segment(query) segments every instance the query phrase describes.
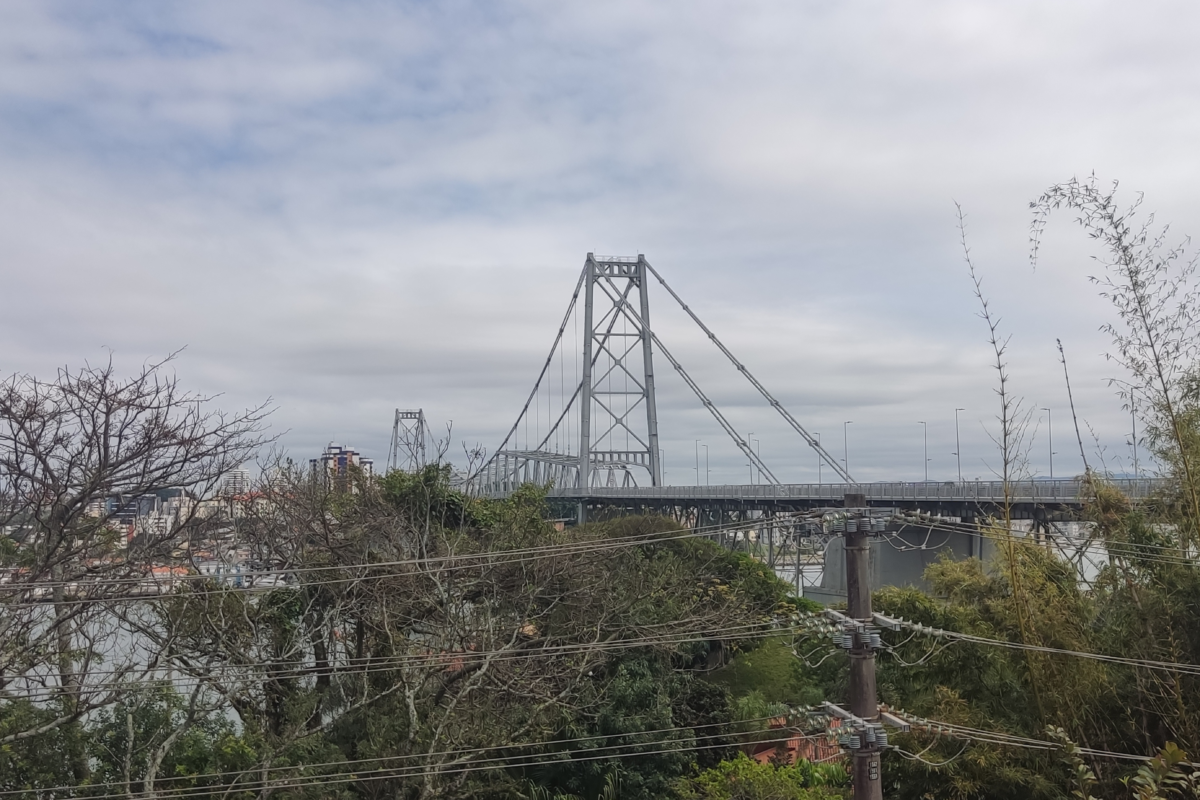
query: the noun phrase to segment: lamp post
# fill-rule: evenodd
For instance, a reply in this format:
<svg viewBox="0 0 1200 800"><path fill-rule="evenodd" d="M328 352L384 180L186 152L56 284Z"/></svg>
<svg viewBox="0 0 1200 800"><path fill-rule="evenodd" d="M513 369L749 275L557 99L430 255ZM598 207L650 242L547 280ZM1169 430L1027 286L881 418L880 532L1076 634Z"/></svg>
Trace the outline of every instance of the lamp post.
<svg viewBox="0 0 1200 800"><path fill-rule="evenodd" d="M753 486L755 482L754 477L754 466L752 462L747 465L750 471L750 482ZM753 437L753 432L747 432L747 442L755 441L749 437Z"/></svg>
<svg viewBox="0 0 1200 800"><path fill-rule="evenodd" d="M928 452L927 421L918 421L923 427L924 455L923 463L924 473L924 481L928 483L928 462L929 464Z"/></svg>
<svg viewBox="0 0 1200 800"><path fill-rule="evenodd" d="M705 485L707 486L710 485L709 454L709 447L706 443L702 445L705 451L706 479Z"/></svg>
<svg viewBox="0 0 1200 800"><path fill-rule="evenodd" d="M818 484L822 484L822 471L823 461L819 449L817 452L818 476ZM814 435L819 447L821 434L817 431Z"/></svg>
<svg viewBox="0 0 1200 800"><path fill-rule="evenodd" d="M753 439L755 446L755 454L758 462L761 463L760 439ZM758 481L760 484L762 479L761 474L761 470L759 467L758 474Z"/></svg>
<svg viewBox="0 0 1200 800"><path fill-rule="evenodd" d="M956 449L955 453L957 461L957 471L959 484L962 482L961 465L961 448L959 434L959 412L966 409L956 408L955 411Z"/></svg>
<svg viewBox="0 0 1200 800"><path fill-rule="evenodd" d="M1049 444L1049 476L1052 481L1054 479L1053 464L1053 455L1055 454L1053 448L1052 423L1051 408L1042 408L1041 410L1047 411L1048 432Z"/></svg>
<svg viewBox="0 0 1200 800"><path fill-rule="evenodd" d="M700 440L696 439L695 442L695 462L696 486L699 486L699 469L698 471L699 463L699 452Z"/></svg>
<svg viewBox="0 0 1200 800"><path fill-rule="evenodd" d="M1132 428L1133 461L1134 475L1135 479L1140 477L1138 459L1136 424L1136 395L1131 391L1130 398L1130 407Z"/></svg>
<svg viewBox="0 0 1200 800"><path fill-rule="evenodd" d="M845 421L843 425L844 433L844 456L843 460L844 468L847 473L849 472L848 465L848 425L854 421Z"/></svg>
<svg viewBox="0 0 1200 800"><path fill-rule="evenodd" d="M661 479L663 485L666 485L666 478L665 455L665 451L663 448L659 448L660 461Z"/></svg>

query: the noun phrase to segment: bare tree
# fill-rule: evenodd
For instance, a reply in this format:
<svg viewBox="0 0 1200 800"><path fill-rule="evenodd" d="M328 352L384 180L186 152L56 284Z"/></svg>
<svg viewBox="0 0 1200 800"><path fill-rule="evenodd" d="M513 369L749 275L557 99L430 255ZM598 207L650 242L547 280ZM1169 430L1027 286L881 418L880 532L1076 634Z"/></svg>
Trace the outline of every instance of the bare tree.
<svg viewBox="0 0 1200 800"><path fill-rule="evenodd" d="M173 356L144 366L132 377L119 377L112 362L59 371L51 381L17 374L0 383L0 614L0 705L31 701L41 713L35 726L8 733L0 744L76 724L90 711L114 701L128 682L154 668L155 657L142 651L115 622L113 608L140 593L160 591L159 579L171 580L172 553L195 518L198 500L209 495L225 475L245 462L263 443L268 404L230 415L212 408L212 398L184 391L170 367ZM156 524L137 528L130 524L139 503L161 503L170 494L171 515L159 515ZM81 750L70 754L77 779L87 776L87 761Z"/></svg>

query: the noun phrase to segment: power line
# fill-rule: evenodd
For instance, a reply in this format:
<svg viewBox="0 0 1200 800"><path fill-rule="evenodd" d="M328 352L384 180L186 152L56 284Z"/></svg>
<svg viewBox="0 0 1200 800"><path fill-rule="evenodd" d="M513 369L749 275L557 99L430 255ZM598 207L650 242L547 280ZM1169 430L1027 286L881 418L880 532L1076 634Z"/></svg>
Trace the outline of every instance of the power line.
<svg viewBox="0 0 1200 800"><path fill-rule="evenodd" d="M1164 545L1098 541L1089 539L1111 556L1146 562L1183 566L1197 566L1198 562L1193 558L1183 554L1183 549L1174 545ZM913 527L972 536L1006 542L1011 542L1033 546L1038 546L1026 536L1020 536L1011 529L992 532L962 523L956 523L940 518L920 517L909 514L897 514L895 519ZM1172 557L1163 553L1144 553L1143 549L1166 551L1173 550L1178 551L1182 554L1177 557ZM932 548L907 546L898 549L936 549L939 545Z"/></svg>
<svg viewBox="0 0 1200 800"><path fill-rule="evenodd" d="M273 772L337 767L344 768L364 764L373 764L451 756L459 757L496 751L558 746L583 742L602 741L625 737L634 738L673 733L684 733L767 722L777 717L761 717L742 720L702 724L685 727L675 726L650 730L608 734L597 734L558 739L405 754L339 761L286 765L269 768ZM545 754L549 756L648 746L658 744L678 743L677 739L663 738L640 742L584 748ZM0 790L0 797L27 793L31 791L44 792L65 791L79 787L66 785L31 789ZM180 776L188 779L217 778L246 774L247 770L239 770ZM88 783L88 789L123 787L125 782ZM753 736L765 731L733 731L729 736ZM219 785L223 787L254 788L235 781ZM723 734L715 732L702 734L699 738L710 738ZM344 776L358 773L341 772L336 774ZM502 758L519 758L515 755Z"/></svg>
<svg viewBox="0 0 1200 800"><path fill-rule="evenodd" d="M787 635L789 629L747 625L580 644L551 645L523 650L517 648L483 651L446 651L398 656L375 660L357 667L351 665L320 667L313 663L188 665L176 658L160 665L142 667L168 673L151 676L134 674L138 669L83 671L69 674L76 678L110 675L131 675L131 679L167 684L175 688L193 688L198 685L210 684L225 672L243 672L245 680L254 682L301 677L357 678L372 673L391 672L411 666L444 666L448 670L466 669L485 662L511 661L617 652L651 646L668 646L704 642L727 638L749 641ZM130 681L84 683L79 688L47 687L21 692L17 699L32 699L130 687ZM60 677L55 674L9 676L8 683L35 683ZM187 679L175 678L169 673L179 673Z"/></svg>
<svg viewBox="0 0 1200 800"><path fill-rule="evenodd" d="M731 530L746 530L775 525L802 517L798 514L763 520L757 524L753 521L697 526L686 531L670 530L614 539L610 538L505 550L465 553L386 561L284 568L246 572L223 577L241 578L247 584L265 577L282 577L357 569L376 570L393 567L428 567L443 564L442 571L461 570L518 563L536 558L552 558L560 556L609 551L688 539L701 539L713 534ZM23 591L121 586L137 588L147 586L150 579L143 577L105 579L100 581L72 580L36 581L0 584L0 592L18 589ZM178 595L156 593L143 595L121 595L109 598L86 598L75 600L0 603L0 608L37 607L49 604L62 605L78 602L89 603L178 597ZM396 573L375 573L365 575L351 576L306 582L300 586L333 585L399 577ZM177 576L162 582L169 586L193 582L201 583L218 580L210 575L190 574ZM227 593L223 588L192 591L188 597ZM249 586L247 590L265 590L290 587L265 586L259 587Z"/></svg>
<svg viewBox="0 0 1200 800"><path fill-rule="evenodd" d="M454 775L503 769L519 769L557 763L573 764L598 760L619 759L726 748L734 745L725 742L705 745L681 743L678 739L660 739L648 742L596 747L534 755L499 756L481 759L482 763L446 765L417 765L409 767L369 769L351 772L345 771L290 778L237 781L179 790L162 789L163 794L175 798L202 797L223 790L283 789L337 783L348 783L405 778L419 778L440 775ZM823 739L828 735L807 735L790 733L784 737L754 739L755 744L780 744L797 739ZM464 751L447 751L452 755L458 752L470 753L491 750L502 750L523 745L505 745ZM5 790L0 795L25 794L31 791L47 792L55 789ZM125 792L88 796L103 800L127 797ZM222 776L230 773L202 773L181 778L192 780L213 776ZM597 751L612 751L579 757L576 753L597 753ZM81 788L75 785L54 788L68 790ZM422 754L395 758L420 758L429 756ZM523 746L544 746L551 743L533 743ZM664 730L691 731L691 727ZM753 736L763 732L759 731L740 735ZM636 732L617 736L637 736ZM125 785L110 783L97 786Z"/></svg>
<svg viewBox="0 0 1200 800"><path fill-rule="evenodd" d="M908 722L914 727L935 734L946 734L956 738L963 739L989 744L994 744L1046 751L1062 749L1062 743L967 727L947 722L916 717L900 710L892 713ZM1150 761L1155 757L1143 755L1076 746L1075 750L1080 754L1098 758L1121 760Z"/></svg>
<svg viewBox="0 0 1200 800"><path fill-rule="evenodd" d="M994 639L935 628L904 620L888 617L886 618L909 630L936 638L1020 650L1070 656L1080 658L1137 667L1189 674L1200 675L1200 665L1123 657Z"/></svg>

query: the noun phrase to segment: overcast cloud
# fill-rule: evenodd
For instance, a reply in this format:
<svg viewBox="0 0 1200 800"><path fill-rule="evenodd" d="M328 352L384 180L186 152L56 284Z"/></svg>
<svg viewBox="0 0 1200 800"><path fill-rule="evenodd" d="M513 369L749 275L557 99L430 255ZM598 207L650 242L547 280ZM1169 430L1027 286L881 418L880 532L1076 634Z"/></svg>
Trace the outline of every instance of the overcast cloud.
<svg viewBox="0 0 1200 800"><path fill-rule="evenodd" d="M1115 471L1129 468L1129 419L1105 381L1114 374L1099 327L1113 315L1088 283L1090 244L1065 214L1052 223L1038 270L1028 265L1028 202L1053 182L1093 172L1136 193L1180 234L1200 231L1200 201L1194 188L1200 136L1200 8L1185 2L657 3L178 2L7 0L0 35L0 254L4 294L2 371L50 375L57 366L104 358L110 349L123 369L186 346L175 367L186 384L235 408L274 397L273 425L294 455L306 459L334 439L383 460L394 407L422 407L437 428L453 419L456 440L495 448L518 412L554 335L586 253L644 254L791 411L840 455L846 419L852 472L866 480L921 478L922 419L929 423L930 477L954 477L954 409L962 406L963 472L988 477L986 427L996 412L988 349L958 245L954 200L968 211L972 250L1012 341L1013 384L1031 409L1053 408L1057 475L1080 471L1054 339L1067 346L1078 407ZM815 460L660 292L651 296L659 334L738 425L760 437L763 457L783 480L815 479ZM694 439L711 444L713 482L742 481L745 462L662 362L659 410L669 483L694 482ZM1044 425L1031 454L1035 471L1048 471Z"/></svg>

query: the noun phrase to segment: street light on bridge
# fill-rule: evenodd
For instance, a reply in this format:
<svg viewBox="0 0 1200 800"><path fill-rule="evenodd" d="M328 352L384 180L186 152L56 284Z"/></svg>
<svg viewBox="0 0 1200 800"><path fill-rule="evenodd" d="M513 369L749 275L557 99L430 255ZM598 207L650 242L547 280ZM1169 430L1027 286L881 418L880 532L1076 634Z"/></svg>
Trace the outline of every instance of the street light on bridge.
<svg viewBox="0 0 1200 800"><path fill-rule="evenodd" d="M822 473L823 459L819 450L817 452L818 476L818 485L822 484ZM821 434L818 432L813 432L819 449L821 442Z"/></svg>
<svg viewBox="0 0 1200 800"><path fill-rule="evenodd" d="M750 472L750 481L751 485L755 485L754 474L754 463L748 463L748 465ZM747 443L758 440L752 439L754 432L747 432ZM751 462L754 460L751 458Z"/></svg>
<svg viewBox="0 0 1200 800"><path fill-rule="evenodd" d="M1049 442L1049 476L1052 481L1054 477L1053 468L1053 456L1055 453L1053 449L1052 422L1051 408L1042 408L1039 410L1043 410L1047 411L1048 432Z"/></svg>
<svg viewBox="0 0 1200 800"><path fill-rule="evenodd" d="M853 423L853 421L845 421L843 425L844 433L844 455L843 462L846 473L849 473L848 464L848 425Z"/></svg>
<svg viewBox="0 0 1200 800"><path fill-rule="evenodd" d="M929 464L928 452L927 421L918 421L923 427L924 451L924 459L923 463L924 471L924 481L928 483L928 462Z"/></svg>
<svg viewBox="0 0 1200 800"><path fill-rule="evenodd" d="M959 412L966 410L962 408L955 408L955 415L956 447L955 455L957 460L957 470L959 483L962 483L961 462L961 450L959 432Z"/></svg>

